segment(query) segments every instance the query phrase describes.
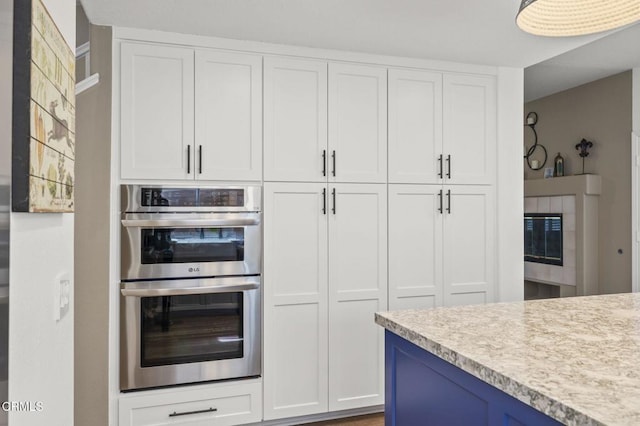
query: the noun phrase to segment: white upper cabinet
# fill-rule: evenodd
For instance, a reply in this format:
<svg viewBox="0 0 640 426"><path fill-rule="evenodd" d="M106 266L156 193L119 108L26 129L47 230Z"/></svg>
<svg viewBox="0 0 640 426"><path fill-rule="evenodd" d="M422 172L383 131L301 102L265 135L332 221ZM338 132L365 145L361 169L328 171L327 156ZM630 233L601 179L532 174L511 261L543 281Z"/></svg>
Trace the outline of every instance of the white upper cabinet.
<svg viewBox="0 0 640 426"><path fill-rule="evenodd" d="M386 68L370 66L330 63L328 80L329 120L329 148L330 164L329 182L339 182L386 183L387 167L387 73Z"/></svg>
<svg viewBox="0 0 640 426"><path fill-rule="evenodd" d="M120 99L121 179L192 180L260 180L262 176L262 56L201 50L161 45L123 42L121 46L121 94Z"/></svg>
<svg viewBox="0 0 640 426"><path fill-rule="evenodd" d="M494 77L469 75L453 75L444 75L443 86L443 139L446 183L457 184L491 184L495 181L496 147L496 93Z"/></svg>
<svg viewBox="0 0 640 426"><path fill-rule="evenodd" d="M492 184L495 180L496 136L496 96L495 77L489 76L437 73L424 71L389 69L389 183L402 183Z"/></svg>
<svg viewBox="0 0 640 426"><path fill-rule="evenodd" d="M147 44L129 43L121 43L120 70L120 119L121 179L185 179L194 175L193 153L194 133L194 54L192 49Z"/></svg>
<svg viewBox="0 0 640 426"><path fill-rule="evenodd" d="M389 129L389 183L438 183L442 181L443 166L442 129L442 74L424 71L389 69L389 115L388 119Z"/></svg>
<svg viewBox="0 0 640 426"><path fill-rule="evenodd" d="M324 182L327 178L327 62L273 57L265 57L264 65L264 179L268 181L295 181Z"/></svg>
<svg viewBox="0 0 640 426"><path fill-rule="evenodd" d="M217 180L261 180L262 174L262 56L201 50L196 52L195 61L195 175L198 179Z"/></svg>

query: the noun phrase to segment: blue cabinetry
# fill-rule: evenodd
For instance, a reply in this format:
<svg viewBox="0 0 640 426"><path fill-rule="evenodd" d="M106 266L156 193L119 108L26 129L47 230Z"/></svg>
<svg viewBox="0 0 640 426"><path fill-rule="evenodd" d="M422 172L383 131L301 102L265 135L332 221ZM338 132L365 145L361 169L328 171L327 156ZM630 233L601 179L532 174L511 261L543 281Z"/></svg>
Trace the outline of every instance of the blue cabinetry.
<svg viewBox="0 0 640 426"><path fill-rule="evenodd" d="M529 425L534 426L561 425L553 419L453 365L441 359L391 332L385 331L385 426L458 426L491 425L514 426Z"/></svg>

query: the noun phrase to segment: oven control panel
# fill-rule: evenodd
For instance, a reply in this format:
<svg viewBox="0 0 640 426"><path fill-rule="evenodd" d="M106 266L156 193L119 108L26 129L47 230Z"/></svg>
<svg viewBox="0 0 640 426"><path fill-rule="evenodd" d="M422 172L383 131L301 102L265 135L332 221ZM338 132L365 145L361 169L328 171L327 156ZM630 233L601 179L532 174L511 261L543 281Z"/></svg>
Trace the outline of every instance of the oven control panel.
<svg viewBox="0 0 640 426"><path fill-rule="evenodd" d="M122 212L152 212L207 211L261 211L261 188L257 186L217 187L212 186L194 187L166 187L162 186L122 185Z"/></svg>
<svg viewBox="0 0 640 426"><path fill-rule="evenodd" d="M244 189L232 188L141 188L141 205L146 207L151 206L176 207L240 207L244 206Z"/></svg>

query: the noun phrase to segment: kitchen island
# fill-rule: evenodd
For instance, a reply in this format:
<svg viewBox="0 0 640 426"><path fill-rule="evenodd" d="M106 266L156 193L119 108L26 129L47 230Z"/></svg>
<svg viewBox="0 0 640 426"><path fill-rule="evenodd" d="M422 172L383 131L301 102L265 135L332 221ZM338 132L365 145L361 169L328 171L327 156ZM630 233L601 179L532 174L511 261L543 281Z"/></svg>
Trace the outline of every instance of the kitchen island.
<svg viewBox="0 0 640 426"><path fill-rule="evenodd" d="M386 375L385 425L473 424L536 425L548 424L591 425L623 425L640 424L640 294L617 294L420 310L377 313L374 321L386 329L385 351Z"/></svg>

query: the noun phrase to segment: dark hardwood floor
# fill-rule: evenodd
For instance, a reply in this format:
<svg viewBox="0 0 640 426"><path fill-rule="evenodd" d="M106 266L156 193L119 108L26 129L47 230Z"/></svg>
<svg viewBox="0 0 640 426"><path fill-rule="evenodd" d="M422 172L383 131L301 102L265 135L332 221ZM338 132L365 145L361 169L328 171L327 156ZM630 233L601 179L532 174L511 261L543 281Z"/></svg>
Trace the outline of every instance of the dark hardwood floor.
<svg viewBox="0 0 640 426"><path fill-rule="evenodd" d="M308 424L308 426L384 426L384 416L383 412L378 414L374 414L340 419L320 422L312 423Z"/></svg>

